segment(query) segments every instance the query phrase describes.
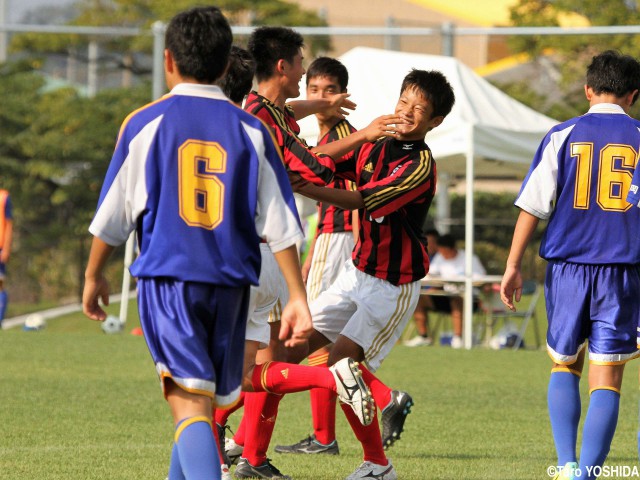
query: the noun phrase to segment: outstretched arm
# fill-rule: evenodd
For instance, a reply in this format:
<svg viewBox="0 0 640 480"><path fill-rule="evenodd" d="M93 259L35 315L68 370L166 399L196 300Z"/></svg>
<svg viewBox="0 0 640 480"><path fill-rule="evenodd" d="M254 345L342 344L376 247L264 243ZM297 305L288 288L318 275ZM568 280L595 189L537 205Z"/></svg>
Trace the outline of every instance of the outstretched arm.
<svg viewBox="0 0 640 480"><path fill-rule="evenodd" d="M287 106L293 110L296 120L300 120L310 115L318 113L322 113L328 116L342 118L349 114L348 110L355 110L357 105L347 98L351 95L348 93L340 93L327 98L309 100L295 100L287 103Z"/></svg>
<svg viewBox="0 0 640 480"><path fill-rule="evenodd" d="M527 246L539 222L538 218L523 210L522 210L518 218L514 231L511 248L507 261L505 272L502 280L500 292L501 300L510 310L515 311L514 300L514 293L516 302L520 302L522 291L522 286L521 265L523 256Z"/></svg>
<svg viewBox="0 0 640 480"><path fill-rule="evenodd" d="M102 321L106 318L107 314L99 305L98 300L101 299L104 305L108 305L109 286L103 275L104 266L115 247L108 245L98 237L94 237L92 244L87 267L85 273L85 284L83 292L83 313L92 320Z"/></svg>
<svg viewBox="0 0 640 480"><path fill-rule="evenodd" d="M325 154L336 160L367 142L372 142L381 137L389 136L396 137L396 125L407 123L397 115L383 115L372 121L368 126L361 130L354 132L346 137L327 144L314 147L312 151Z"/></svg>
<svg viewBox="0 0 640 480"><path fill-rule="evenodd" d="M289 300L283 311L281 327L279 335L280 340L284 340L285 346L290 347L298 346L304 344L313 331L311 316L307 302L305 286L302 278L296 245L292 245L273 254L284 276L289 292Z"/></svg>
<svg viewBox="0 0 640 480"><path fill-rule="evenodd" d="M356 210L365 206L362 194L358 191L353 191L335 188L320 187L309 183L301 182L292 183L292 186L296 192L315 200L334 205L346 210Z"/></svg>

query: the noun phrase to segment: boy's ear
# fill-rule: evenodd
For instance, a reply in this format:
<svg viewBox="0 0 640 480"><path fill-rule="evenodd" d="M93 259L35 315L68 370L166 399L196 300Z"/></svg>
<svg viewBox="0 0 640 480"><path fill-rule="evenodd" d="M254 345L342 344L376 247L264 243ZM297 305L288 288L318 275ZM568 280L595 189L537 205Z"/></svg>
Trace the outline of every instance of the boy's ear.
<svg viewBox="0 0 640 480"><path fill-rule="evenodd" d="M168 49L164 49L164 61L165 71L168 73L174 73L174 72L176 68L175 61L172 54L171 53Z"/></svg>
<svg viewBox="0 0 640 480"><path fill-rule="evenodd" d="M432 118L430 124L432 129L438 127L443 122L445 117L443 116L437 116Z"/></svg>
<svg viewBox="0 0 640 480"><path fill-rule="evenodd" d="M279 59L276 64L276 69L275 67L276 72L282 75L285 74L286 70L285 60L283 59Z"/></svg>

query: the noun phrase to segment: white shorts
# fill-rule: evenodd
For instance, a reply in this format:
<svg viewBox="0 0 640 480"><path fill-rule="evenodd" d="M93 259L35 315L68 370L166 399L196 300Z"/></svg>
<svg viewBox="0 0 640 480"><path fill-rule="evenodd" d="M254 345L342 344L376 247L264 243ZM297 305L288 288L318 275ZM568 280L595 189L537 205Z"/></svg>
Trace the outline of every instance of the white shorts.
<svg viewBox="0 0 640 480"><path fill-rule="evenodd" d="M334 282L343 269L345 264L351 257L355 242L354 241L353 232L321 233L316 240L310 269L307 281L307 297L309 302L315 300L320 293L328 289L330 285Z"/></svg>
<svg viewBox="0 0 640 480"><path fill-rule="evenodd" d="M288 292L284 278L272 252L265 242L260 245L262 263L258 286L251 286L246 334L246 340L256 341L260 343L260 348L267 348L270 338L270 328L268 322L279 321L283 306L288 302Z"/></svg>
<svg viewBox="0 0 640 480"><path fill-rule="evenodd" d="M314 328L334 344L340 334L350 339L363 348L367 364L372 371L376 371L398 340L408 321L412 316L420 295L420 281L403 285L395 286L386 281L361 272L349 260L335 282L310 305Z"/></svg>

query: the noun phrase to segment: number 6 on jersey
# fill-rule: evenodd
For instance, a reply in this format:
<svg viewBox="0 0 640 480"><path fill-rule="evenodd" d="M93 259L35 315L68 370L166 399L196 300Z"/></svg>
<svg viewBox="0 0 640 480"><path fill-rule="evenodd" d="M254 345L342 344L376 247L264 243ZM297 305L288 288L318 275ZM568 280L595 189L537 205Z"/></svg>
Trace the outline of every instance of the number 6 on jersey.
<svg viewBox="0 0 640 480"><path fill-rule="evenodd" d="M186 140L179 149L179 183L180 215L187 225L213 230L222 222L224 202L224 185L216 175L226 171L226 151L216 142L207 142L196 140Z"/></svg>

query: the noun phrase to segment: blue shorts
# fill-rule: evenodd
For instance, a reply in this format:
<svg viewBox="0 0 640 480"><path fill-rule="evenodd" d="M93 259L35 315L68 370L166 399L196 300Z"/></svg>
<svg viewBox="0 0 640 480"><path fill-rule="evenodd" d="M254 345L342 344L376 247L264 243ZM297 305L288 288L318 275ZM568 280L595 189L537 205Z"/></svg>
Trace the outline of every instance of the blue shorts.
<svg viewBox="0 0 640 480"><path fill-rule="evenodd" d="M554 362L558 364L570 364L575 362L578 354L588 340L590 362L600 364L620 364L632 359L640 354L636 346L637 329L640 323L640 269L633 265L588 265L554 261L550 261L547 267L545 286L546 307L548 316L547 349Z"/></svg>
<svg viewBox="0 0 640 480"><path fill-rule="evenodd" d="M140 319L146 341L164 390L165 379L169 378L186 391L211 397L218 407L231 406L240 395L244 360L244 349L249 291L249 287L231 288L202 283L176 281L170 278L140 278L138 282L138 299Z"/></svg>

